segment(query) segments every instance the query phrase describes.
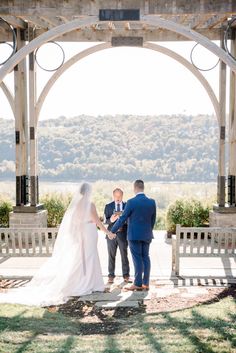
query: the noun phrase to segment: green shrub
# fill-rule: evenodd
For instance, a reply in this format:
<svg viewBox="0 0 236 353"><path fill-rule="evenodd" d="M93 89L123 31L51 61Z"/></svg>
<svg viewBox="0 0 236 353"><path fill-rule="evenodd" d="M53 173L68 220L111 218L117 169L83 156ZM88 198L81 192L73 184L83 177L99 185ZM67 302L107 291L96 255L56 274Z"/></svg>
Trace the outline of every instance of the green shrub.
<svg viewBox="0 0 236 353"><path fill-rule="evenodd" d="M157 216L154 228L154 230L162 230L166 229L166 211L162 209L157 209Z"/></svg>
<svg viewBox="0 0 236 353"><path fill-rule="evenodd" d="M166 220L167 228L168 233L175 233L176 229L176 225L179 224L182 226L191 227L199 227L207 224L209 219L209 210L210 210L209 206L204 206L200 201L192 199L193 200L177 200L172 204L168 207Z"/></svg>
<svg viewBox="0 0 236 353"><path fill-rule="evenodd" d="M71 196L63 197L62 195L56 194L45 194L41 200L41 201L44 205L44 206L48 213L47 218L47 223L48 227L57 227L61 222L65 212L71 199Z"/></svg>
<svg viewBox="0 0 236 353"><path fill-rule="evenodd" d="M10 201L2 200L0 200L0 227L9 227L9 214L12 210L12 205Z"/></svg>

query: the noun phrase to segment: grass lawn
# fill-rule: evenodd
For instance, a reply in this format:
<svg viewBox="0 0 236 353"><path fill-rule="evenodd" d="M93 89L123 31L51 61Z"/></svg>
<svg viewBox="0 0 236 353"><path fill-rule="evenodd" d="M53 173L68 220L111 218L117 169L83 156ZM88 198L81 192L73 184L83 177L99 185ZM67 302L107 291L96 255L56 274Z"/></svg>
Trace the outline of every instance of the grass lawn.
<svg viewBox="0 0 236 353"><path fill-rule="evenodd" d="M90 314L83 315L81 309L69 316L62 310L34 308L17 305L0 305L0 353L20 353L24 352L45 353L55 353L96 352L111 353L152 352L169 353L214 353L232 353L236 352L236 302L232 296L227 296L216 302L201 304L188 309L157 313L140 312L127 315L127 311L117 315L115 311L108 312L102 311L90 311Z"/></svg>

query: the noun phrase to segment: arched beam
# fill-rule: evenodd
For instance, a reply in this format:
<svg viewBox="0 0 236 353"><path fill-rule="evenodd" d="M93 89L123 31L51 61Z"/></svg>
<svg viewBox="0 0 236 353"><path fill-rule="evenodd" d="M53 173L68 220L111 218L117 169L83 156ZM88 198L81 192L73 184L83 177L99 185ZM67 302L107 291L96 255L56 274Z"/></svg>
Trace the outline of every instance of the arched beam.
<svg viewBox="0 0 236 353"><path fill-rule="evenodd" d="M36 38L29 43L14 54L0 70L0 83L6 75L8 73L22 60L30 53L43 44L51 40L53 40L61 36L74 30L78 30L87 25L94 25L99 22L97 16L90 16L84 19L77 19L72 21L65 24L60 25L49 30ZM174 22L157 17L148 15L141 18L142 22L157 27L164 28L177 33L181 34L181 35L199 43L218 57L229 66L232 71L236 73L236 61L231 58L224 50L213 43L207 38L200 34L184 26Z"/></svg>
<svg viewBox="0 0 236 353"><path fill-rule="evenodd" d="M36 106L36 114L37 122L38 124L39 115L43 104L49 92L52 87L63 73L80 60L90 55L99 51L101 51L108 48L112 48L111 47L110 41L109 43L105 43L99 44L84 50L83 51L78 53L65 62L65 64L53 74L44 87L37 101Z"/></svg>
<svg viewBox="0 0 236 353"><path fill-rule="evenodd" d="M165 47L152 43L147 42L142 46L145 48L159 52L170 57L175 60L181 64L191 72L198 80L202 85L206 91L213 105L218 122L219 124L220 118L220 109L218 101L214 92L208 82L202 74L188 61L180 55L173 51ZM40 112L43 104L50 90L55 83L63 73L80 60L94 53L105 49L112 48L110 43L104 43L92 47L85 50L75 55L71 58L58 70L53 74L44 87L38 99L36 106L36 110L37 122L38 122Z"/></svg>
<svg viewBox="0 0 236 353"><path fill-rule="evenodd" d="M12 71L17 64L22 61L25 57L43 44L49 41L53 40L62 35L70 32L74 30L79 30L83 27L95 24L99 21L97 16L89 16L82 19L77 19L53 28L42 34L31 41L26 45L16 52L3 66L0 70L0 83L8 73Z"/></svg>
<svg viewBox="0 0 236 353"><path fill-rule="evenodd" d="M180 55L173 51L165 47L152 43L146 42L142 47L146 48L160 52L170 57L175 60L181 64L191 72L198 80L202 85L206 91L211 101L214 108L218 123L219 125L220 119L220 108L218 100L212 88L209 83L199 70L196 69L190 62Z"/></svg>
<svg viewBox="0 0 236 353"><path fill-rule="evenodd" d="M15 107L14 98L7 85L2 81L0 84L0 86L6 97L10 105L14 118L15 118Z"/></svg>
<svg viewBox="0 0 236 353"><path fill-rule="evenodd" d="M152 15L147 15L142 18L145 23L152 26L157 27L164 28L171 31L179 34L183 36L200 44L214 54L232 69L236 74L236 61L229 56L226 51L221 48L214 43L206 37L195 31L189 28L172 21L166 20L162 18Z"/></svg>

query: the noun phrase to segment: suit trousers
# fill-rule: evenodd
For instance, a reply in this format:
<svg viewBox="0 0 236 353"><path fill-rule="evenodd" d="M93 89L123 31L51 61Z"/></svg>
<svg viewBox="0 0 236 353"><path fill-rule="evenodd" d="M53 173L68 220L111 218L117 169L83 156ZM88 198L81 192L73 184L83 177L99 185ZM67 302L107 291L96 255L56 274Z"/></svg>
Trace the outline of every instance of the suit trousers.
<svg viewBox="0 0 236 353"><path fill-rule="evenodd" d="M149 255L150 241L143 241L129 240L129 246L131 253L134 265L135 275L134 285L141 287L143 283L143 285L149 285L150 276L151 264Z"/></svg>
<svg viewBox="0 0 236 353"><path fill-rule="evenodd" d="M108 258L108 276L114 278L115 276L115 265L117 249L119 246L120 254L121 254L122 270L123 277L129 277L130 271L128 257L128 243L127 239L126 234L118 232L116 238L111 240L107 237Z"/></svg>

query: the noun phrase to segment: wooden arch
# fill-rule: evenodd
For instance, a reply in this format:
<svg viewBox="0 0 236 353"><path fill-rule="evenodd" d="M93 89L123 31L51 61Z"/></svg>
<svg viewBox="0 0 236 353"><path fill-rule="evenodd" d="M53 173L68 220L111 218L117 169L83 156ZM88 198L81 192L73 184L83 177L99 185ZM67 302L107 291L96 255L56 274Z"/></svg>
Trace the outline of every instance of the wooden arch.
<svg viewBox="0 0 236 353"><path fill-rule="evenodd" d="M8 101L12 111L14 117L15 117L15 113L14 98L10 90L6 84L2 81L0 84L0 86Z"/></svg>
<svg viewBox="0 0 236 353"><path fill-rule="evenodd" d="M19 50L16 54L12 56L0 70L0 83L8 73L20 62L29 54L37 48L48 41L53 40L61 36L74 30L78 30L86 26L91 25L96 25L99 21L97 16L90 16L89 18L81 19L77 19L72 21L65 24L60 25L51 29L34 39L26 45ZM150 25L170 30L199 43L214 54L220 59L227 65L229 66L232 71L236 73L236 62L221 48L204 36L180 24L167 20L158 17L152 16L147 15L142 17L141 21Z"/></svg>

